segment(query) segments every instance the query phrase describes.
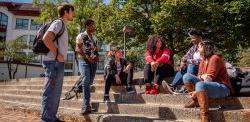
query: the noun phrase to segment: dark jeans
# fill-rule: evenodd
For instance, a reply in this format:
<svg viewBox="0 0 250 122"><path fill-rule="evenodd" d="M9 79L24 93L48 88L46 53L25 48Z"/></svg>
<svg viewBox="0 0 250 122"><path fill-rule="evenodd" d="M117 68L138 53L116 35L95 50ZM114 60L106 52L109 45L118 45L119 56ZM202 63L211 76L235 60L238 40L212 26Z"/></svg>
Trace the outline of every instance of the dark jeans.
<svg viewBox="0 0 250 122"><path fill-rule="evenodd" d="M131 69L128 73L122 72L119 74L119 76L121 80L121 85L126 85L127 87L131 87L133 78L133 69ZM112 84L115 85L119 85L115 83L117 82L116 81L115 76L108 74L106 75L108 75L106 79L105 80L105 89L104 94L107 95L108 95Z"/></svg>
<svg viewBox="0 0 250 122"><path fill-rule="evenodd" d="M56 116L58 110L63 83L64 73L64 64L63 62L51 61L43 61L43 66L45 70L45 79L42 96L41 117L41 121L44 122L53 122L57 119Z"/></svg>
<svg viewBox="0 0 250 122"><path fill-rule="evenodd" d="M150 64L146 64L145 68L144 69L144 79L145 83L149 83L153 82L158 84L159 85L160 85L164 78L169 77L175 76L174 75L174 69L171 65L167 64L163 64L157 68L158 69L154 72L151 71L151 66Z"/></svg>
<svg viewBox="0 0 250 122"><path fill-rule="evenodd" d="M187 73L194 74L192 75L197 75L198 71L198 65L189 64L186 68L181 70L177 72L174 78L174 80L173 80L171 85L173 85L171 86L175 88L179 85L183 85L183 75Z"/></svg>

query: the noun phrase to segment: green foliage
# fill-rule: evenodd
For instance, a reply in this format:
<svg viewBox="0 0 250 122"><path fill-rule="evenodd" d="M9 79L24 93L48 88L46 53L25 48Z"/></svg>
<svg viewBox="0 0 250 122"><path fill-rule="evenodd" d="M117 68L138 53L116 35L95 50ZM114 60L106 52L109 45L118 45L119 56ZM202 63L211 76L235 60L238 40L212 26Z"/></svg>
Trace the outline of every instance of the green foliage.
<svg viewBox="0 0 250 122"><path fill-rule="evenodd" d="M5 57L8 65L9 75L9 77L10 79L15 78L15 74L16 74L18 68L18 64L22 62L23 63L28 63L33 60L33 58L36 56L33 54L26 55L23 51L23 50L28 48L29 46L26 44L21 40L15 40L13 41L8 41L8 43L0 43L0 49L4 49L5 50L0 50L0 58ZM12 63L16 63L16 67L12 66Z"/></svg>
<svg viewBox="0 0 250 122"><path fill-rule="evenodd" d="M240 53L240 59L238 63L237 64L238 66L243 67L250 67L250 48L249 48L245 50Z"/></svg>
<svg viewBox="0 0 250 122"><path fill-rule="evenodd" d="M202 30L206 35L206 37L213 40L220 51L229 62L238 62L238 53L240 49L245 49L250 47L250 0L231 0L227 1L209 0L203 1L205 0L128 0L124 3L122 3L117 0L112 0L109 5L105 5L99 0L71 0L76 9L76 19L69 25L70 37L70 44L74 47L75 40L74 40L79 30L83 29L83 21L88 18L92 18L95 22L96 26L96 34L100 40L112 45L123 46L123 32L122 30L125 25L132 27L132 31L126 34L126 39L128 56L143 62L142 58L145 50L145 44L149 35L154 34L159 34L163 36L168 46L172 51L175 54L182 56L190 46L190 42L187 33L190 28L196 28ZM52 15L56 9L52 6L46 4L42 12L41 17L44 21L54 17L55 14ZM60 0L50 0L51 3L59 3ZM135 53L140 52L138 55Z"/></svg>

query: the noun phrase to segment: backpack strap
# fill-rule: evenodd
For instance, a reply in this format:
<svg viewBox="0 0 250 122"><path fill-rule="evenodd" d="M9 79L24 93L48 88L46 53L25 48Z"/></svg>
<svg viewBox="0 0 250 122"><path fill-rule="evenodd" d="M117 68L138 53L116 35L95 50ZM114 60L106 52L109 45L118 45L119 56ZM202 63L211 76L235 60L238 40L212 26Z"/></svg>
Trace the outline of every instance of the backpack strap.
<svg viewBox="0 0 250 122"><path fill-rule="evenodd" d="M61 18L57 20L60 20L62 22L62 26L59 32L57 33L59 34L56 34L54 41L56 41L57 45L59 46L58 38L61 37L65 30L65 25L62 19ZM55 59L56 61L58 56L59 51L57 47L57 51Z"/></svg>

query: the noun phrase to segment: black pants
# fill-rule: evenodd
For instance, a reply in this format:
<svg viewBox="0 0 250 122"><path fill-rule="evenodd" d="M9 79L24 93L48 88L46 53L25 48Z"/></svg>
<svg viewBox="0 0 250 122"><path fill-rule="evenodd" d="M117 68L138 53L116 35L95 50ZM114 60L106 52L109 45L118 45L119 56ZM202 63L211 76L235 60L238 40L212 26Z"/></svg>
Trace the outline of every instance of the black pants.
<svg viewBox="0 0 250 122"><path fill-rule="evenodd" d="M150 64L146 64L145 68L144 69L144 79L145 83L149 83L153 82L158 84L159 85L160 85L164 78L169 77L173 77L174 75L174 69L171 65L167 64L163 64L159 65L156 71L154 72L151 71L151 66Z"/></svg>
<svg viewBox="0 0 250 122"><path fill-rule="evenodd" d="M125 86L130 87L132 85L133 75L133 69L131 69L128 73L122 72L119 74L119 76L121 80L121 85L127 85ZM111 85L120 85L115 83L117 82L116 81L115 76L108 74L106 75L108 75L106 79L105 80L105 91L104 91L105 93L103 94L108 95L111 87Z"/></svg>

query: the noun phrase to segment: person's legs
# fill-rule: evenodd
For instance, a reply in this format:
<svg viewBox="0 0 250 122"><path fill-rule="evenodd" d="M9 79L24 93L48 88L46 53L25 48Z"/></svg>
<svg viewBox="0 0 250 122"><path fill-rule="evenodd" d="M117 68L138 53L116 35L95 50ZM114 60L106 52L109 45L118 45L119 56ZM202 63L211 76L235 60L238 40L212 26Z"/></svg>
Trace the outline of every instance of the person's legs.
<svg viewBox="0 0 250 122"><path fill-rule="evenodd" d="M146 86L145 90L145 94L149 94L151 90L151 83L154 76L154 72L151 71L151 65L150 64L146 64L144 68L144 76L145 88Z"/></svg>
<svg viewBox="0 0 250 122"><path fill-rule="evenodd" d="M90 85L92 85L94 81L97 68L97 63L92 63L94 64L90 64L91 68L90 81Z"/></svg>
<svg viewBox="0 0 250 122"><path fill-rule="evenodd" d="M198 71L198 65L190 64L188 64L187 69L187 73L194 74L192 75L197 75Z"/></svg>
<svg viewBox="0 0 250 122"><path fill-rule="evenodd" d="M195 84L201 80L196 77L196 76L189 73L186 73L183 77L183 79L184 85L188 92L193 92L195 89ZM196 107L198 106L198 102L197 99L192 99L194 100L190 103L184 105L186 106L183 107L187 108L191 108Z"/></svg>
<svg viewBox="0 0 250 122"><path fill-rule="evenodd" d="M149 83L147 84L151 84L152 80L154 76L154 72L151 71L151 65L150 64L146 64L146 66L144 68L144 80L146 84Z"/></svg>
<svg viewBox="0 0 250 122"><path fill-rule="evenodd" d="M131 68L128 72L126 78L126 83L128 84L125 84L129 87L133 86L132 85L133 77L133 68Z"/></svg>
<svg viewBox="0 0 250 122"><path fill-rule="evenodd" d="M178 86L176 85L182 85L183 83L183 75L187 72L187 68L184 69L179 71L178 71L175 76L173 81L172 81L171 85L174 89Z"/></svg>
<svg viewBox="0 0 250 122"><path fill-rule="evenodd" d="M202 91L206 91L208 96L208 97L213 98L219 98L226 97L230 95L230 90L223 84L216 82L210 81L206 81L208 82L200 82L196 83L195 87L195 91L199 92Z"/></svg>
<svg viewBox="0 0 250 122"><path fill-rule="evenodd" d="M107 79L105 79L105 86L104 97L103 101L106 102L110 102L109 93L112 83L116 81L115 80L114 76L108 74Z"/></svg>
<svg viewBox="0 0 250 122"><path fill-rule="evenodd" d="M174 68L171 66L167 64L163 64L163 65L158 67L155 73L154 80L154 84L156 84L160 85L163 79L163 78L167 77L171 77L174 76Z"/></svg>
<svg viewBox="0 0 250 122"><path fill-rule="evenodd" d="M150 93L153 94L158 94L158 89L160 84L161 86L163 79L163 78L168 77L172 77L174 75L174 71L173 67L167 64L163 64L163 65L158 67L155 73L154 80L154 84Z"/></svg>
<svg viewBox="0 0 250 122"><path fill-rule="evenodd" d="M42 105L41 116L42 122L52 122L56 120L57 119L56 116L58 110L60 99L62 89L64 73L64 63L60 63L55 61L45 61L43 62L43 66L45 69L45 79L43 92L42 97Z"/></svg>
<svg viewBox="0 0 250 122"><path fill-rule="evenodd" d="M184 85L187 84L193 84L193 85L200 81L200 79L196 76L192 74L188 73L186 73L185 75L184 73L183 79ZM194 91L194 90L195 89L191 90Z"/></svg>
<svg viewBox="0 0 250 122"><path fill-rule="evenodd" d="M86 114L91 112L90 101L90 93L91 77L91 67L89 63L83 60L79 60L79 70L81 74L83 84L82 88L83 86L83 101L82 114Z"/></svg>
<svg viewBox="0 0 250 122"><path fill-rule="evenodd" d="M132 68L126 73L125 71L124 73L123 77L124 75L124 81L127 83L125 84L126 86L127 93L130 93L131 94L135 92L132 87L133 77L133 68Z"/></svg>
<svg viewBox="0 0 250 122"><path fill-rule="evenodd" d="M200 106L200 111L201 121L204 122L208 122L209 118L208 117L208 107L209 109L208 102L208 97L213 98L217 98L226 97L230 95L230 90L223 84L217 82L211 81L199 81L201 82L197 82L195 86L196 95L198 100L198 102Z"/></svg>

